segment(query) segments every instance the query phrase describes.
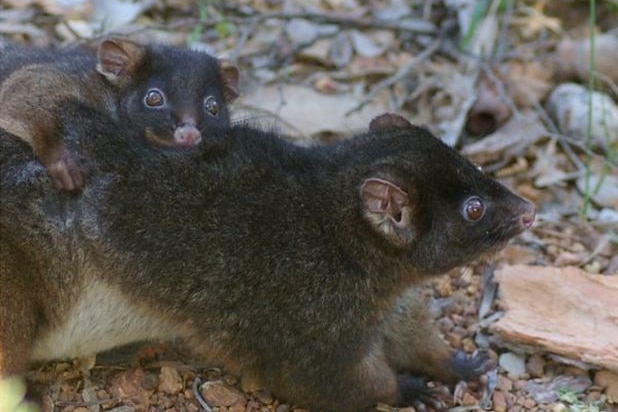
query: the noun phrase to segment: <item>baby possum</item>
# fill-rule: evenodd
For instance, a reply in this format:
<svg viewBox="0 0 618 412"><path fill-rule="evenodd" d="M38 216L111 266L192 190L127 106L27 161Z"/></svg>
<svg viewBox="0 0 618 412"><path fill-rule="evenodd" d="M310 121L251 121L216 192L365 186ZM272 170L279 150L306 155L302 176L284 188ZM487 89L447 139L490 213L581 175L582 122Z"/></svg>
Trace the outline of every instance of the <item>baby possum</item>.
<svg viewBox="0 0 618 412"><path fill-rule="evenodd" d="M139 44L125 38L111 37L101 41L95 52L84 47L65 50L39 49L16 45L8 45L0 50L0 127L28 142L33 148L36 156L44 164L57 187L66 190L80 189L84 184L84 174L66 148L64 142L65 126L58 118L56 109L64 102L72 99L107 114L112 119L120 124L129 124L142 130L144 137L154 145L167 146L192 146L198 144L217 129L229 127L230 121L227 106L237 95L238 71L235 67L208 54L181 48L154 44L150 45Z"/></svg>

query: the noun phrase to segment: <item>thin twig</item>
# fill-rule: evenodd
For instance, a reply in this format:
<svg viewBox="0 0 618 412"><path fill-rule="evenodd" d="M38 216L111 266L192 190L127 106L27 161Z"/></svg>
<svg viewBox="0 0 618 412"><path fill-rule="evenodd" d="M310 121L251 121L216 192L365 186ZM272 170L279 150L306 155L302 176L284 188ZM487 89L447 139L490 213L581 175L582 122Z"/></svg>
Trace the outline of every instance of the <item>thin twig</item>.
<svg viewBox="0 0 618 412"><path fill-rule="evenodd" d="M194 379L194 381L192 387L193 394L200 405L205 412L213 412L213 410L211 406L207 403L202 394L200 390L200 385L201 387L202 382L199 376Z"/></svg>
<svg viewBox="0 0 618 412"><path fill-rule="evenodd" d="M486 75L488 79L496 89L499 97L502 102L507 105L512 114L519 118L521 117L521 113L515 104L512 98L508 94L505 87L504 83L499 79L489 65L483 62L480 66L482 72Z"/></svg>
<svg viewBox="0 0 618 412"><path fill-rule="evenodd" d="M428 35L437 34L437 28L431 24L418 19L419 24L411 24L410 21L402 20L395 21L364 18L352 15L339 13L322 13L305 11L297 12L269 12L241 13L237 8L229 7L225 9L240 14L244 14L244 17L235 17L229 16L224 20L237 23L246 24L247 18L262 22L271 19L285 20L304 19L323 24L332 24L363 29L382 29L419 34L424 34Z"/></svg>
<svg viewBox="0 0 618 412"><path fill-rule="evenodd" d="M545 110L540 104L539 102L531 102L535 110L547 127L549 128L553 135L558 137L558 141L561 147L578 170L581 170L584 166L577 155L573 151L570 145L571 142L568 142L560 132L555 124ZM582 144L581 149L585 149Z"/></svg>
<svg viewBox="0 0 618 412"><path fill-rule="evenodd" d="M438 33L437 27L420 19L413 22L403 20L393 21L365 18L337 13L295 12L267 12L243 13L232 7L227 7L225 11L231 11L242 16L236 16L228 14L224 16L205 19L193 18L179 19L172 23L165 25L150 25L149 29L155 28L169 30L174 30L189 27L201 26L206 27L213 27L221 23L231 23L241 26L246 26L261 23L267 20L284 20L303 19L322 24L332 24L347 27L365 29L391 30L400 32L427 35L434 35Z"/></svg>
<svg viewBox="0 0 618 412"><path fill-rule="evenodd" d="M443 42L441 36L432 43L415 58L402 67L393 75L377 83L362 102L347 112L346 116L351 114L360 110L371 101L373 100L378 93L384 89L392 86L410 75L420 63L426 60L438 50Z"/></svg>

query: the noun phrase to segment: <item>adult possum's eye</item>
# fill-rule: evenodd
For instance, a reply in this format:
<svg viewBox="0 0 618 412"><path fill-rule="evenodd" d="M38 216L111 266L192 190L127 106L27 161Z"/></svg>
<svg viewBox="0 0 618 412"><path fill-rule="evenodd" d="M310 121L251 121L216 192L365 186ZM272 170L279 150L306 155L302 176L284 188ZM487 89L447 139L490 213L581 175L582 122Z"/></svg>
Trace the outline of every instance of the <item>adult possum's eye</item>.
<svg viewBox="0 0 618 412"><path fill-rule="evenodd" d="M463 209L463 214L465 219L469 221L476 221L482 218L485 211L485 207L482 201L479 197L471 197L464 202Z"/></svg>
<svg viewBox="0 0 618 412"><path fill-rule="evenodd" d="M219 111L219 106L215 98L211 96L208 96L204 101L204 109L212 116L217 116Z"/></svg>
<svg viewBox="0 0 618 412"><path fill-rule="evenodd" d="M165 99L163 94L160 90L156 89L149 89L144 98L144 102L148 107L155 108L163 106L165 103Z"/></svg>

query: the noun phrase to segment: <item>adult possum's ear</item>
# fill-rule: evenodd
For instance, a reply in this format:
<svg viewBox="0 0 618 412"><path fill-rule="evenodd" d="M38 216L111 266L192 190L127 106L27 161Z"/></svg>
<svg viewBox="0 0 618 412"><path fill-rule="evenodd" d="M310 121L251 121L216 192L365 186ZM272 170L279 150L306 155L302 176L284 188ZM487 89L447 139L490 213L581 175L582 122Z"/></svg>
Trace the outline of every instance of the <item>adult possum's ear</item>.
<svg viewBox="0 0 618 412"><path fill-rule="evenodd" d="M130 82L132 76L136 73L144 58L146 49L142 46L126 39L118 38L109 38L102 41L99 46L97 52L97 58L98 60L96 68L98 72L104 76L109 82L120 87L124 86Z"/></svg>
<svg viewBox="0 0 618 412"><path fill-rule="evenodd" d="M223 81L224 87L224 100L228 103L236 99L239 95L238 86L239 88L239 72L238 68L229 61L222 58L219 63L221 76Z"/></svg>
<svg viewBox="0 0 618 412"><path fill-rule="evenodd" d="M372 119L369 125L369 129L371 132L388 131L403 129L408 128L413 126L408 120L401 116L396 114L390 113L386 113Z"/></svg>
<svg viewBox="0 0 618 412"><path fill-rule="evenodd" d="M364 210L364 214L376 231L380 233L388 240L398 245L402 246L411 242L415 236L415 232L413 215L416 198L413 193L411 194L403 190L396 184L382 178L373 177L365 179L360 189L360 195L363 202Z"/></svg>

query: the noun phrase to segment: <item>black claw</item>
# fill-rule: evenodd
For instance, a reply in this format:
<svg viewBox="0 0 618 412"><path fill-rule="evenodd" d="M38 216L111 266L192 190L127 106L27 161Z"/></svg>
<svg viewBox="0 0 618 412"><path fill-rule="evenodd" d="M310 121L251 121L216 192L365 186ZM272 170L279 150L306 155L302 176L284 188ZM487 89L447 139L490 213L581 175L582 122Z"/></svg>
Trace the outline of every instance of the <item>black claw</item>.
<svg viewBox="0 0 618 412"><path fill-rule="evenodd" d="M453 369L460 379L465 380L472 380L477 378L481 375L494 368L495 366L492 360L491 360L486 352L479 352L469 357L468 357L464 351L457 351L452 358L452 365Z"/></svg>
<svg viewBox="0 0 618 412"><path fill-rule="evenodd" d="M398 376L399 386L399 405L412 406L419 412L427 411L428 407L436 411L443 411L447 408L444 403L439 397L444 392L441 387L433 388L427 387L424 379L414 376L406 374L402 374Z"/></svg>

